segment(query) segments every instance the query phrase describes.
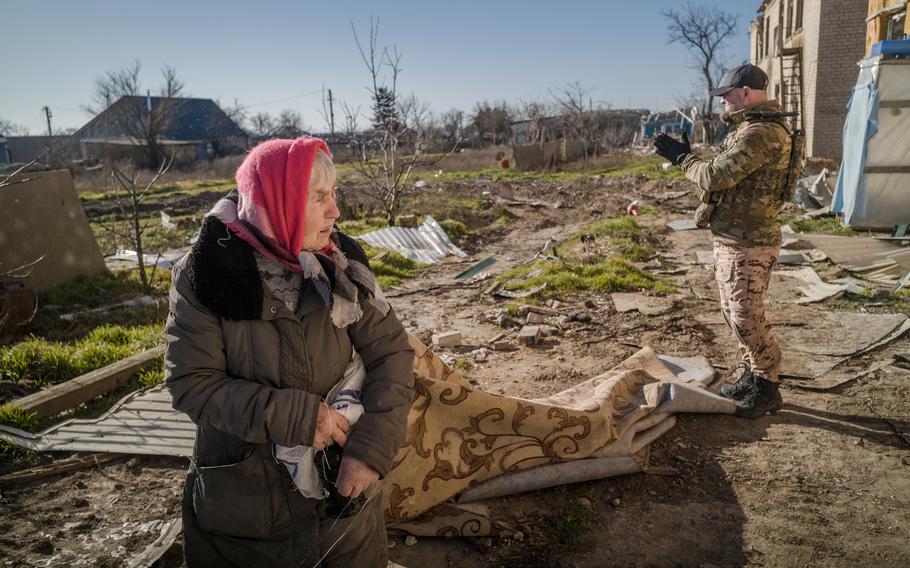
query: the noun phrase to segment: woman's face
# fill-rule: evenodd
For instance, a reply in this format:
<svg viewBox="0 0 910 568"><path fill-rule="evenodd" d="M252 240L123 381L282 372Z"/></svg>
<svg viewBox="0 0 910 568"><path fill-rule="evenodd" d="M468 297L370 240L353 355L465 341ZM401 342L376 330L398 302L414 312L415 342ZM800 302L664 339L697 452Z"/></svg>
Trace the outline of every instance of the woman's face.
<svg viewBox="0 0 910 568"><path fill-rule="evenodd" d="M305 220L305 232L303 241L301 245L301 250L308 251L320 250L329 244L331 233L335 220L341 215L336 205L336 188L327 183L320 187L310 187Z"/></svg>

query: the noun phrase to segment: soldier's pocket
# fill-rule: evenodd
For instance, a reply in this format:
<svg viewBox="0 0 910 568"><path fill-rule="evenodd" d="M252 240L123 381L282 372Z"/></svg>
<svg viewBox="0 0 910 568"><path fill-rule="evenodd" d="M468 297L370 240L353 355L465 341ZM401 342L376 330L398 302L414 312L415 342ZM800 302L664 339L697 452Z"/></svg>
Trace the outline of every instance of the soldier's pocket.
<svg viewBox="0 0 910 568"><path fill-rule="evenodd" d="M268 537L272 528L272 501L268 478L261 456L254 450L247 457L238 463L211 467L197 467L193 490L193 506L198 524L204 530L211 533L243 538L264 539Z"/></svg>
<svg viewBox="0 0 910 568"><path fill-rule="evenodd" d="M732 259L724 268L727 273L722 273L725 283L725 287L728 292L730 302L743 302L747 300L750 286L748 265L744 259Z"/></svg>

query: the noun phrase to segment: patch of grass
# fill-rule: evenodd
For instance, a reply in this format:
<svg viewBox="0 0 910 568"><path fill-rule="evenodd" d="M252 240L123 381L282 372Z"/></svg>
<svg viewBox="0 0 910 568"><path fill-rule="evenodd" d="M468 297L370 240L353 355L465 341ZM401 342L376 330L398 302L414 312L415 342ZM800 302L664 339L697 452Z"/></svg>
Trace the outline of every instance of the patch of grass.
<svg viewBox="0 0 910 568"><path fill-rule="evenodd" d="M550 297L566 293L588 291L597 291L607 293L626 291L648 291L660 294L672 293L677 289L671 281L656 277L638 268L625 259L613 256L608 258L593 257L582 262L542 260L512 269L499 276L499 280L505 283L505 289L517 291L526 291L545 283L547 287L537 294L543 297ZM539 269L543 271L527 279L528 274Z"/></svg>
<svg viewBox="0 0 910 568"><path fill-rule="evenodd" d="M338 228L345 234L352 237L362 235L362 234L387 227L388 225L385 219L378 217L372 217L363 219L348 220L337 223Z"/></svg>
<svg viewBox="0 0 910 568"><path fill-rule="evenodd" d="M82 306L86 308L95 308L108 305L144 294L138 269L130 269L83 276L39 294L39 300L42 305L77 306ZM153 286L154 293L161 295L167 294L170 287L171 274L169 270L157 269Z"/></svg>
<svg viewBox="0 0 910 568"><path fill-rule="evenodd" d="M453 219L445 219L440 221L440 225L452 242L457 244L463 241L470 233L470 231L464 223Z"/></svg>
<svg viewBox="0 0 910 568"><path fill-rule="evenodd" d="M38 420L35 412L29 412L21 408L8 404L2 404L0 407L0 424L29 432L34 432L38 425Z"/></svg>
<svg viewBox="0 0 910 568"><path fill-rule="evenodd" d="M472 367L472 363L470 359L464 357L460 357L455 360L454 365L455 368L462 371L468 371Z"/></svg>
<svg viewBox="0 0 910 568"><path fill-rule="evenodd" d="M888 301L888 306L897 312L906 314L906 315L910 316L910 289L903 289L891 295Z"/></svg>
<svg viewBox="0 0 910 568"><path fill-rule="evenodd" d="M654 250L644 239L646 229L640 226L631 215L597 221L585 226L570 238L558 245L557 251L560 256L570 256L577 248L583 236L596 238L600 237L609 239L609 252L631 261L642 261L653 256Z"/></svg>
<svg viewBox="0 0 910 568"><path fill-rule="evenodd" d="M570 506L558 517L555 520L555 530L558 540L563 544L568 544L580 538L588 529L590 519L588 510L582 505L576 502L572 502Z"/></svg>
<svg viewBox="0 0 910 568"><path fill-rule="evenodd" d="M153 186L146 195L146 200L153 201L155 196L166 195L170 196L189 195L215 191L227 193L236 187L236 180L228 178L223 179L202 179L161 184ZM117 192L113 192L108 188L82 190L78 194L83 203L101 202L115 199Z"/></svg>
<svg viewBox="0 0 910 568"><path fill-rule="evenodd" d="M381 288L386 289L400 284L402 280L415 276L423 265L407 258L395 252L361 243L370 261L370 266L374 273ZM385 252L379 259L375 258Z"/></svg>
<svg viewBox="0 0 910 568"><path fill-rule="evenodd" d="M0 379L30 383L39 387L64 381L163 343L164 338L162 326L153 324L131 327L103 325L92 330L83 339L73 342L58 342L30 336L22 341L0 349Z"/></svg>
<svg viewBox="0 0 910 568"><path fill-rule="evenodd" d="M146 388L158 385L164 382L164 378L163 359L160 359L154 366L139 372L136 378L139 388Z"/></svg>
<svg viewBox="0 0 910 568"><path fill-rule="evenodd" d="M520 317L520 306L512 303L508 303L503 307L504 311L509 317L516 318Z"/></svg>
<svg viewBox="0 0 910 568"><path fill-rule="evenodd" d="M789 224L797 233L805 233L824 234L840 236L856 236L864 234L853 230L843 225L839 217L830 216L828 217L820 217L808 219L781 219L781 221Z"/></svg>

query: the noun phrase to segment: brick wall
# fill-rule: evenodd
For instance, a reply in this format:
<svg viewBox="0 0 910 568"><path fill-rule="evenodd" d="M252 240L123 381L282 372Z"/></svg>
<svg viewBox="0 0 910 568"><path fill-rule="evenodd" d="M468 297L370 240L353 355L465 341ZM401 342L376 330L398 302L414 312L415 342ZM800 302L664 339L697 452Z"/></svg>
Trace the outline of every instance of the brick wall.
<svg viewBox="0 0 910 568"><path fill-rule="evenodd" d="M857 62L864 56L866 28L867 3L857 0L813 0L820 3L821 32L818 37L816 82L814 96L814 122L811 141L808 137L806 145L812 149L810 156L840 158L842 153L842 131L852 90L858 74Z"/></svg>
<svg viewBox="0 0 910 568"><path fill-rule="evenodd" d="M803 31L784 41L786 46L802 46L804 121L808 156L841 158L841 137L847 106L858 72L856 64L864 55L867 4L863 0L803 0ZM769 76L769 96L774 98L776 86L780 84L778 61L772 47L764 57L753 55L752 63L762 67ZM767 19L772 31L778 24L779 4L785 0L773 0L765 4L765 12L759 16ZM755 53L755 26L753 26L751 53Z"/></svg>

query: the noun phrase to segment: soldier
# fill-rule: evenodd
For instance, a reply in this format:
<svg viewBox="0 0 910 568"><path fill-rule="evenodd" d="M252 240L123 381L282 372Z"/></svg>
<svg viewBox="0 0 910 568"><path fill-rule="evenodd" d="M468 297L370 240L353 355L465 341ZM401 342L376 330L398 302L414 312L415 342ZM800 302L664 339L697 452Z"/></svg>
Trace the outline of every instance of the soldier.
<svg viewBox="0 0 910 568"><path fill-rule="evenodd" d="M702 203L696 213L697 225L710 227L714 240L715 278L719 288L721 309L727 323L737 337L740 347L741 360L721 390L721 394L737 402L736 416L754 418L780 410L782 403L778 383L781 361L781 351L771 334L764 310L764 296L779 253L781 241L780 227L777 217L782 207L790 159L791 138L789 129L781 115L779 102L767 99L766 88L769 78L759 67L747 64L734 69L725 76L721 86L710 91L710 95L723 97L725 109L720 118L733 128L721 144L720 152L708 161L691 152L688 137L684 132L682 143L662 133L655 141L656 152L676 165L681 166L687 178L697 184Z"/></svg>

